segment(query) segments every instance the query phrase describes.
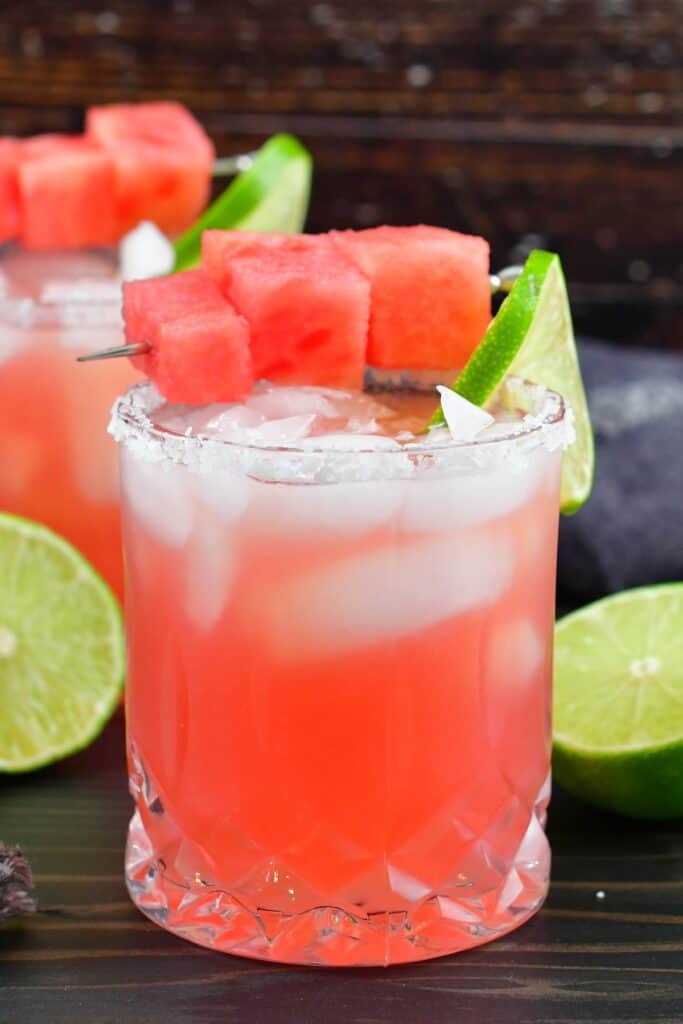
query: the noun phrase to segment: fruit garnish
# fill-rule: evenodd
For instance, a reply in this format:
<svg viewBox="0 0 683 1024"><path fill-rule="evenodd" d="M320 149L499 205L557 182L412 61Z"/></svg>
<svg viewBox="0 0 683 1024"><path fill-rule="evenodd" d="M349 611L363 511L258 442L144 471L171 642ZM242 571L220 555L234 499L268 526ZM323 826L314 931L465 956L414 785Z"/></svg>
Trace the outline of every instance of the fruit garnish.
<svg viewBox="0 0 683 1024"><path fill-rule="evenodd" d="M564 455L561 494L561 510L568 515L576 511L587 499L591 491L594 466L593 434L577 355L565 280L559 255L535 249L528 257L522 272L487 329L483 338L453 385L453 390L474 404L485 407L494 400L498 388L506 376L514 375L557 391L565 398L573 414L576 439ZM440 406L429 423L431 427L445 422Z"/></svg>
<svg viewBox="0 0 683 1024"><path fill-rule="evenodd" d="M566 616L557 623L555 637L555 671L553 776L565 789L595 805L633 817L662 818L683 816L683 582L632 589L603 599Z"/></svg>
<svg viewBox="0 0 683 1024"><path fill-rule="evenodd" d="M118 603L106 583L76 549L46 527L32 521L0 513L0 561L4 569L0 583L0 690L3 696L3 712L0 718L0 771L19 772L41 767L84 748L99 734L118 702L124 679L125 651L122 617Z"/></svg>
<svg viewBox="0 0 683 1024"><path fill-rule="evenodd" d="M296 138L287 134L278 134L269 139L257 152L249 169L241 172L188 230L175 243L176 271L196 267L200 263L202 233L209 229L238 229L248 231L294 233L302 230L307 213L312 173L312 159L308 152Z"/></svg>

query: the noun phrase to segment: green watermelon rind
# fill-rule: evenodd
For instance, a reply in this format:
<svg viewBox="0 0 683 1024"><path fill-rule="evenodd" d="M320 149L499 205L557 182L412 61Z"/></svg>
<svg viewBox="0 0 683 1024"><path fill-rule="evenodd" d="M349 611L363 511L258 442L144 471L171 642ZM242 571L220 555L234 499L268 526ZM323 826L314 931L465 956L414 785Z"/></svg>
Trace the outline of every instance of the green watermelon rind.
<svg viewBox="0 0 683 1024"><path fill-rule="evenodd" d="M258 151L251 167L237 176L224 191L207 209L197 222L174 243L176 258L175 272L196 267L200 261L202 233L206 230L215 229L229 230L239 228L253 213L277 184L284 172L296 162L300 165L303 187L301 195L295 198L301 210L299 230L303 228L309 200L312 172L312 157L306 148L292 135L281 133L269 139ZM281 225L274 224L268 228L276 232Z"/></svg>

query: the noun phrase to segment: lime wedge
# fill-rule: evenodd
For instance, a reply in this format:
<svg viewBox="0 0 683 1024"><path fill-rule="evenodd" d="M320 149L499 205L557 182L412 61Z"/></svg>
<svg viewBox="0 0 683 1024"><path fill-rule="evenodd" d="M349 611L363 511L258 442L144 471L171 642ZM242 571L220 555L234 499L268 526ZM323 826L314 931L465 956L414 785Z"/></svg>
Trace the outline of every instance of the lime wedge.
<svg viewBox="0 0 683 1024"><path fill-rule="evenodd" d="M561 619L555 628L554 778L568 791L596 805L633 817L664 818L683 815L683 582L640 588L609 596Z"/></svg>
<svg viewBox="0 0 683 1024"><path fill-rule="evenodd" d="M118 603L106 584L77 550L44 526L0 512L0 702L0 771L19 772L40 767L85 747L98 735L117 704L124 678L125 650L122 619Z"/></svg>
<svg viewBox="0 0 683 1024"><path fill-rule="evenodd" d="M200 261L201 235L206 229L234 229L269 232L296 233L302 230L308 208L312 171L312 160L310 154L295 137L287 134L278 134L269 139L258 151L250 168L237 176L191 228L174 243L176 255L175 271L180 271L196 266Z"/></svg>
<svg viewBox="0 0 683 1024"><path fill-rule="evenodd" d="M513 374L561 393L572 409L577 439L564 456L561 495L561 510L568 515L574 512L588 499L592 484L594 461L593 435L579 366L565 281L559 256L542 250L534 250L529 256L519 277L490 324L482 341L473 353L453 386L455 391L476 405L485 406L493 399L500 384L507 375ZM437 410L432 424L443 422L441 410Z"/></svg>

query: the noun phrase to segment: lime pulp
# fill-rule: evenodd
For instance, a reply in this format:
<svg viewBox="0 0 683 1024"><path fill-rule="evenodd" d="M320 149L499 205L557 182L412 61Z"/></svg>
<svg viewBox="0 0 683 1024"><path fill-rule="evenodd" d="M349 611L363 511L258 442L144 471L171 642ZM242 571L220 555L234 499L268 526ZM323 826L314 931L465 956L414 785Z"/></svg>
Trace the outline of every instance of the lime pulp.
<svg viewBox="0 0 683 1024"><path fill-rule="evenodd" d="M563 618L556 625L553 770L555 779L569 791L595 805L633 817L664 818L683 815L683 582L632 589L603 599Z"/></svg>
<svg viewBox="0 0 683 1024"><path fill-rule="evenodd" d="M88 745L99 733L116 706L124 682L125 648L121 610L109 587L76 549L43 525L0 512L0 563L4 567L0 585L0 693L3 711L0 720L0 771L19 772L37 768L66 756Z"/></svg>

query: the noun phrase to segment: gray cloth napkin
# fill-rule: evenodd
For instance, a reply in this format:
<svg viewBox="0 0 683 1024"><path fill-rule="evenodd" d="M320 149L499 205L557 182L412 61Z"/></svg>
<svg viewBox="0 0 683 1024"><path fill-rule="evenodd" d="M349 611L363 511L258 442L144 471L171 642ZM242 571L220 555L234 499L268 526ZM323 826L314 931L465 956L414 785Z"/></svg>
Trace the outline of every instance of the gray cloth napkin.
<svg viewBox="0 0 683 1024"><path fill-rule="evenodd" d="M619 347L585 339L578 348L596 438L596 474L593 492L587 504L574 517L561 517L558 587L560 601L575 603L639 585L683 579L683 356L674 353Z"/></svg>

